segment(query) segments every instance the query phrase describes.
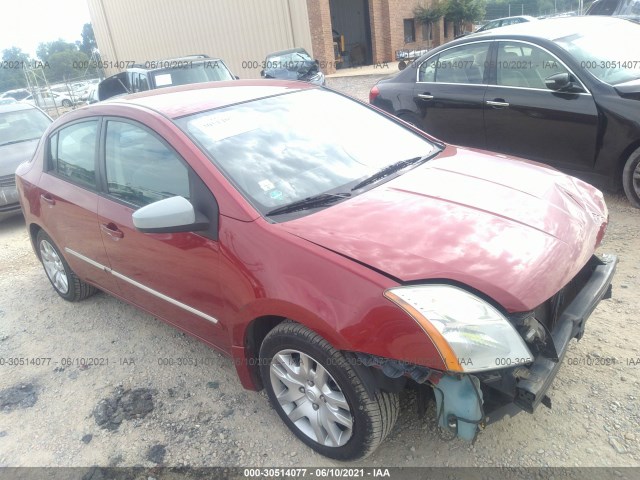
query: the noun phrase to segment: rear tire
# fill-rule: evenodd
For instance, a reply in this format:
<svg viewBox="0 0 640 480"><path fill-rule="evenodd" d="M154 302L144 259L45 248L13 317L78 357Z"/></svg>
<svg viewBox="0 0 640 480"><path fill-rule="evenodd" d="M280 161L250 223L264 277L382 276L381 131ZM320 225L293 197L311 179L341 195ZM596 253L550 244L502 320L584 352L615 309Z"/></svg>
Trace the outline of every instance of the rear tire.
<svg viewBox="0 0 640 480"><path fill-rule="evenodd" d="M322 455L338 460L353 460L366 457L378 447L394 426L398 415L399 403L397 394L378 391L370 398L352 366L341 352L335 349L324 339L308 328L287 320L275 327L263 341L260 351L260 370L263 382L272 405L284 422L295 435L307 445Z"/></svg>
<svg viewBox="0 0 640 480"><path fill-rule="evenodd" d="M97 289L79 279L70 267L51 238L41 229L37 235L36 243L38 255L42 263L48 278L57 293L64 299L71 302L80 301L96 293Z"/></svg>
<svg viewBox="0 0 640 480"><path fill-rule="evenodd" d="M631 154L624 167L622 179L624 191L631 204L636 208L640 208L640 147Z"/></svg>

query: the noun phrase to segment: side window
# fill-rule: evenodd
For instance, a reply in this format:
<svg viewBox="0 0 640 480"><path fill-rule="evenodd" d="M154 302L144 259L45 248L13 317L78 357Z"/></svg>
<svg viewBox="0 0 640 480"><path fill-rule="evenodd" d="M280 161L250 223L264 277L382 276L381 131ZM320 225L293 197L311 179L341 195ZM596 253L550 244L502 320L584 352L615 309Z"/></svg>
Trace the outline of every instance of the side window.
<svg viewBox="0 0 640 480"><path fill-rule="evenodd" d="M419 73L418 82L435 82L435 76L436 66L439 55L430 58L422 63L419 68Z"/></svg>
<svg viewBox="0 0 640 480"><path fill-rule="evenodd" d="M444 83L482 84L484 69L490 44L488 42L472 43L452 48L440 54L435 64L435 83Z"/></svg>
<svg viewBox="0 0 640 480"><path fill-rule="evenodd" d="M49 139L49 168L59 175L89 188L95 188L96 184L95 175L95 153L98 129L98 120L94 120L75 124L63 128Z"/></svg>
<svg viewBox="0 0 640 480"><path fill-rule="evenodd" d="M544 50L535 46L521 43L500 42L498 47L496 71L497 85L528 88L546 89L544 79L557 73L567 73L567 69L553 56Z"/></svg>
<svg viewBox="0 0 640 480"><path fill-rule="evenodd" d="M181 196L190 199L189 176L188 168L175 153L150 132L138 126L128 123L110 120L107 124L106 135L105 154L107 186L110 195L139 207L173 196Z"/></svg>
<svg viewBox="0 0 640 480"><path fill-rule="evenodd" d="M144 91L149 90L149 87L147 79L147 75L143 73L141 73L140 76L140 91Z"/></svg>

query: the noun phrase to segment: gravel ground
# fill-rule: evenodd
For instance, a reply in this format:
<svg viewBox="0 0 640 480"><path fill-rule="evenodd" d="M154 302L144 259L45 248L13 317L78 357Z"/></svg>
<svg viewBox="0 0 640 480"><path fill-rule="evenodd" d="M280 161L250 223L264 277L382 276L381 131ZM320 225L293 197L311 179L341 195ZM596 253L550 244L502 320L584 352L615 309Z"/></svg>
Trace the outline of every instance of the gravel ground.
<svg viewBox="0 0 640 480"><path fill-rule="evenodd" d="M339 464L314 453L292 435L270 407L265 394L242 390L231 361L160 321L102 293L76 305L65 302L56 295L31 249L22 217L0 222L0 355L5 364L0 367L0 466L273 466L335 466ZM353 466L640 466L640 329L637 323L639 312L636 293L640 285L640 211L632 209L622 196L606 194L611 214L610 227L600 252L613 252L621 257L612 299L601 303L588 322L584 339L572 343L565 362L550 392L554 409L540 408L532 415L524 413L487 427L473 446L460 440L445 441L435 432L432 405L424 417L418 417L414 398L409 393L402 396L403 410L394 430L377 452ZM330 79L329 85L365 100L377 76ZM10 358L49 358L39 365L8 366ZM80 357L107 359L108 364L86 366L76 363Z"/></svg>

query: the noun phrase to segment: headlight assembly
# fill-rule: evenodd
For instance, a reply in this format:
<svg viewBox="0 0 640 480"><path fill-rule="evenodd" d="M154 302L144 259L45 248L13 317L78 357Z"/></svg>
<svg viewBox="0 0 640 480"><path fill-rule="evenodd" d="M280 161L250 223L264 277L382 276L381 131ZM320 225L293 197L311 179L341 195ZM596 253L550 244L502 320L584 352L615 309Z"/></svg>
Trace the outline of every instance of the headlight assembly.
<svg viewBox="0 0 640 480"><path fill-rule="evenodd" d="M508 320L494 307L480 298L460 288L449 285L417 285L392 288L383 293L386 297L407 312L421 327L434 343L449 371L454 371L468 373L485 371L523 364L533 361L532 356L524 341Z"/></svg>

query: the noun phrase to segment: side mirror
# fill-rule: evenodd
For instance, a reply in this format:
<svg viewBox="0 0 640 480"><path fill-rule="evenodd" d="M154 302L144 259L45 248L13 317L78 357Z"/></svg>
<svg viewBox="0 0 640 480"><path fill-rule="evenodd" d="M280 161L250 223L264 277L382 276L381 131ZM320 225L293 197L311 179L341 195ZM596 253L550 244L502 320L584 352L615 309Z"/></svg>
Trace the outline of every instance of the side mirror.
<svg viewBox="0 0 640 480"><path fill-rule="evenodd" d="M575 83L573 76L568 73L558 73L545 78L545 84L547 88L554 91L563 92L572 92L574 93L582 91L582 89L579 85Z"/></svg>
<svg viewBox="0 0 640 480"><path fill-rule="evenodd" d="M135 211L132 215L133 223L136 229L144 233L172 233L198 231L207 229L209 224L208 220L201 214L197 213L190 202L181 196L176 196L158 201L145 206Z"/></svg>

